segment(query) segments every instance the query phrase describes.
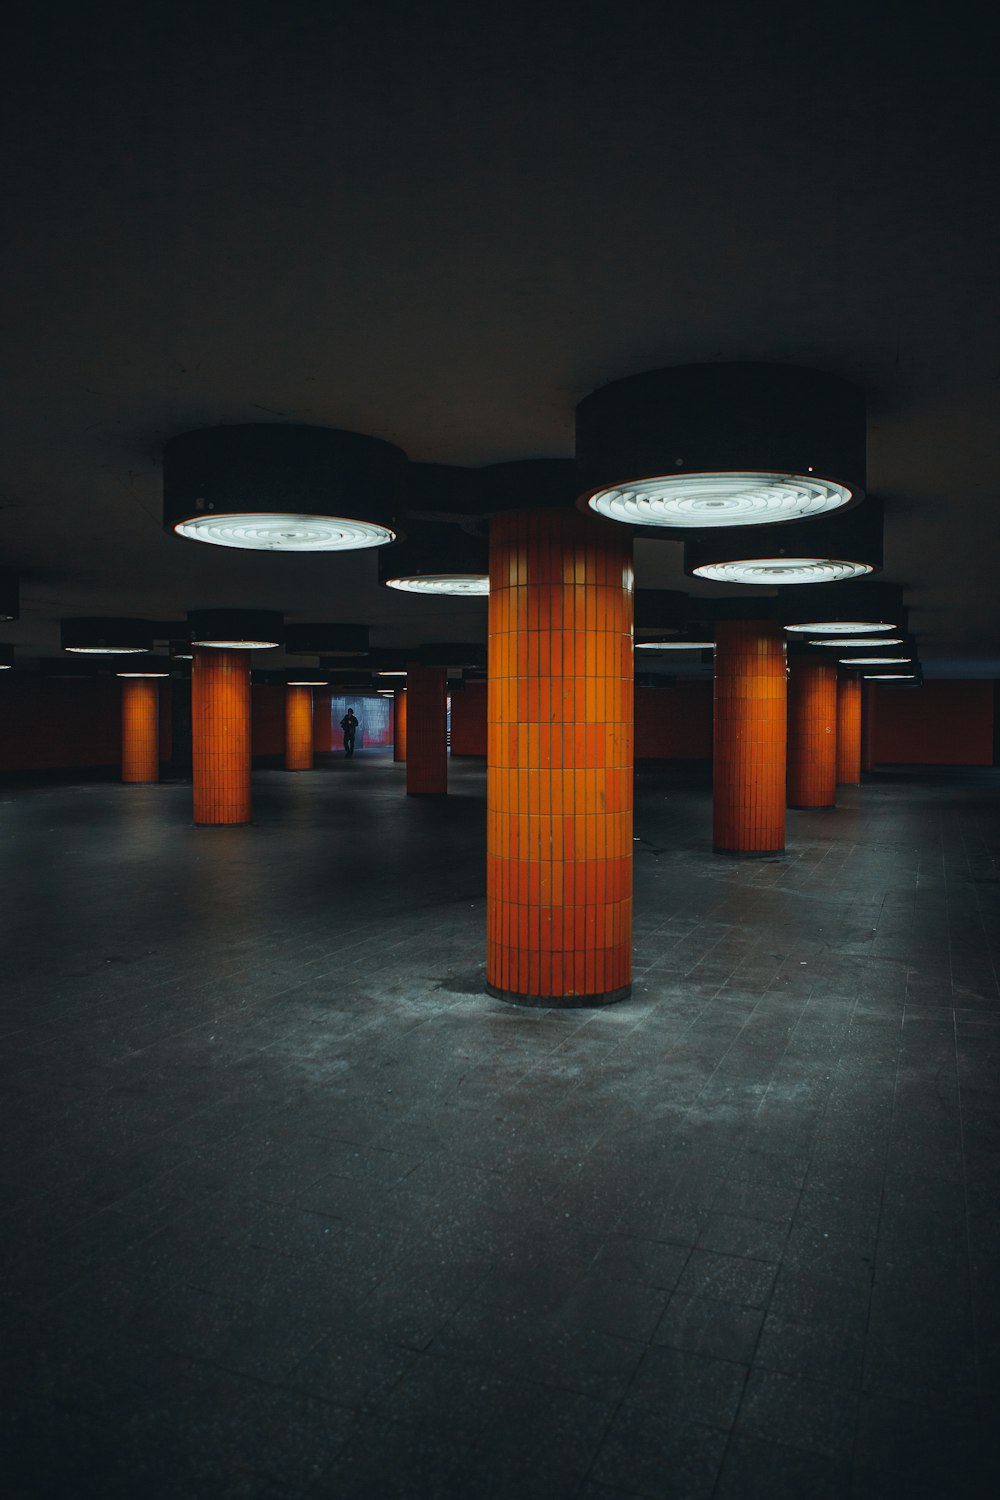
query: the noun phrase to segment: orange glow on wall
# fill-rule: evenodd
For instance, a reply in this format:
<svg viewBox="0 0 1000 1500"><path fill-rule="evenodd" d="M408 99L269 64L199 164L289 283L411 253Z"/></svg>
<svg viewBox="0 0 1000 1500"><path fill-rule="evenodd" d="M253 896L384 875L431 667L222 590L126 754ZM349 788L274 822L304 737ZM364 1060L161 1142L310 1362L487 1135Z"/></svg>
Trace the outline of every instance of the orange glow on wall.
<svg viewBox="0 0 1000 1500"><path fill-rule="evenodd" d="M146 783L159 781L159 681L154 679L134 678L121 678L121 780L126 783Z"/></svg>
<svg viewBox="0 0 1000 1500"><path fill-rule="evenodd" d="M835 805L837 760L837 666L832 662L793 657L788 681L787 802L791 808L831 808Z"/></svg>
<svg viewBox="0 0 1000 1500"><path fill-rule="evenodd" d="M409 795L443 795L447 793L447 771L446 668L425 666L412 663L407 668L406 747L406 790Z"/></svg>
<svg viewBox="0 0 1000 1500"><path fill-rule="evenodd" d="M624 998L631 985L633 669L632 620L633 586L631 537L616 526L574 511L501 514L491 522L489 625L487 853L487 987L501 998L544 1005L596 1004Z"/></svg>
<svg viewBox="0 0 1000 1500"><path fill-rule="evenodd" d="M719 621L716 627L716 648L714 661L713 768L713 846L717 852L754 855L783 852L785 843L786 751L786 651L782 631L777 625L762 621Z"/></svg>
<svg viewBox="0 0 1000 1500"><path fill-rule="evenodd" d="M307 686L297 686L287 685L285 691L285 742L284 759L285 769L292 771L309 770L313 768L313 704L312 689Z"/></svg>
<svg viewBox="0 0 1000 1500"><path fill-rule="evenodd" d="M842 672L838 678L837 695L837 759L836 780L839 785L859 785L861 780L862 683L858 672Z"/></svg>
<svg viewBox="0 0 1000 1500"><path fill-rule="evenodd" d="M862 711L861 766L863 771L872 771L877 764L876 743L877 721L877 702L876 685L872 683L864 683L863 688Z"/></svg>
<svg viewBox="0 0 1000 1500"><path fill-rule="evenodd" d="M250 770L251 758L250 668L248 651L195 647L192 671L192 763L195 823L201 825L239 824L251 820Z"/></svg>
<svg viewBox="0 0 1000 1500"><path fill-rule="evenodd" d="M393 758L395 762L405 762L407 758L407 700L405 688L395 688L393 699Z"/></svg>

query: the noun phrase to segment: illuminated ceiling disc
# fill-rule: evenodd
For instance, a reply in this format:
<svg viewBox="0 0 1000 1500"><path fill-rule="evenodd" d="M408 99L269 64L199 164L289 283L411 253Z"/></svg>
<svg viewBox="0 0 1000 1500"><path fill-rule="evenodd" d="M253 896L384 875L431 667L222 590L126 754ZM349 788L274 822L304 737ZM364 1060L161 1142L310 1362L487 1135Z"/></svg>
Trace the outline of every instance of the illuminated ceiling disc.
<svg viewBox="0 0 1000 1500"><path fill-rule="evenodd" d="M913 672L897 673L884 672L880 673L863 673L864 680L881 681L909 681L917 679L917 674Z"/></svg>
<svg viewBox="0 0 1000 1500"><path fill-rule="evenodd" d="M701 564L692 570L695 576L725 583L772 586L830 583L856 578L872 572L873 568L868 564L843 560L802 557L764 557L743 560Z"/></svg>
<svg viewBox="0 0 1000 1500"><path fill-rule="evenodd" d="M174 527L176 533L187 538L221 546L251 550L312 552L356 550L384 545L393 541L396 534L389 527L365 521L315 514L241 513L199 515L177 523Z"/></svg>
<svg viewBox="0 0 1000 1500"><path fill-rule="evenodd" d="M116 675L121 678L134 679L163 679L169 677L169 673L164 671L150 672L139 672L119 671Z"/></svg>
<svg viewBox="0 0 1000 1500"><path fill-rule="evenodd" d="M276 648L280 643L271 640L233 639L214 639L210 640L193 640L192 644L196 646L217 649L247 650Z"/></svg>
<svg viewBox="0 0 1000 1500"><path fill-rule="evenodd" d="M438 575L405 576L385 579L386 586L397 590L411 593L454 596L481 597L489 594L489 574L453 574L443 573Z"/></svg>
<svg viewBox="0 0 1000 1500"><path fill-rule="evenodd" d="M146 647L142 646L67 646L62 649L75 654L114 655L126 655L145 654Z"/></svg>
<svg viewBox="0 0 1000 1500"><path fill-rule="evenodd" d="M903 637L874 637L868 638L862 637L833 635L829 637L810 640L808 644L814 646L821 646L838 649L851 648L881 648L903 644Z"/></svg>
<svg viewBox="0 0 1000 1500"><path fill-rule="evenodd" d="M891 631L898 628L890 623L863 621L820 621L802 624L787 624L784 628L790 632L841 637L879 631Z"/></svg>
<svg viewBox="0 0 1000 1500"><path fill-rule="evenodd" d="M699 473L651 478L600 489L588 497L589 508L610 519L644 527L697 528L762 525L803 519L836 510L853 501L853 491L835 481L808 475L762 473Z"/></svg>
<svg viewBox="0 0 1000 1500"><path fill-rule="evenodd" d="M910 662L913 658L901 656L890 656L874 657L865 657L841 658L841 664L849 666L881 666L902 665Z"/></svg>
<svg viewBox="0 0 1000 1500"><path fill-rule="evenodd" d="M716 643L712 640L694 641L670 639L662 641L644 641L635 643L636 649L684 651L714 649Z"/></svg>

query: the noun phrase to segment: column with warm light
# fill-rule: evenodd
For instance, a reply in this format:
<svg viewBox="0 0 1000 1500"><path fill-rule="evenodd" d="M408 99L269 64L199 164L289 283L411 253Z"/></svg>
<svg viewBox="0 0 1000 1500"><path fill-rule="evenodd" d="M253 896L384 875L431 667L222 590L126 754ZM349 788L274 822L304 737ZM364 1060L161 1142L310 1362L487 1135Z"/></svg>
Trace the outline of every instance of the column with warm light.
<svg viewBox="0 0 1000 1500"><path fill-rule="evenodd" d="M792 657L788 681L787 796L788 807L802 809L835 807L837 775L837 668L834 662Z"/></svg>
<svg viewBox="0 0 1000 1500"><path fill-rule="evenodd" d="M287 685L285 692L285 769L291 771L309 770L313 768L313 703L311 687L302 685Z"/></svg>
<svg viewBox="0 0 1000 1500"><path fill-rule="evenodd" d="M409 795L433 796L447 794L447 676L445 667L428 666L412 663L407 668L406 743L406 790Z"/></svg>
<svg viewBox="0 0 1000 1500"><path fill-rule="evenodd" d="M393 696L393 758L395 762L407 762L407 694L405 688L395 688Z"/></svg>
<svg viewBox="0 0 1000 1500"><path fill-rule="evenodd" d="M728 620L717 623L714 664L713 761L713 846L716 852L752 856L781 853L785 844L786 750L786 648L781 628L764 620Z"/></svg>
<svg viewBox="0 0 1000 1500"><path fill-rule="evenodd" d="M121 780L126 783L149 783L159 781L159 680L154 678L134 677L121 677Z"/></svg>
<svg viewBox="0 0 1000 1500"><path fill-rule="evenodd" d="M861 739L861 770L866 771L873 771L877 764L875 744L877 719L877 700L876 683L865 683L863 693Z"/></svg>
<svg viewBox="0 0 1000 1500"><path fill-rule="evenodd" d="M487 865L487 989L504 1000L546 1006L604 1004L627 997L631 986L632 760L633 737L632 538L615 526L568 509L502 513L491 522L489 625Z"/></svg>
<svg viewBox="0 0 1000 1500"><path fill-rule="evenodd" d="M858 673L841 671L838 681L837 694L837 770L836 777L838 785L859 785L861 778L862 685Z"/></svg>
<svg viewBox="0 0 1000 1500"><path fill-rule="evenodd" d="M240 824L251 820L251 702L249 652L244 650L194 646L192 673L192 764L195 824L204 825Z"/></svg>

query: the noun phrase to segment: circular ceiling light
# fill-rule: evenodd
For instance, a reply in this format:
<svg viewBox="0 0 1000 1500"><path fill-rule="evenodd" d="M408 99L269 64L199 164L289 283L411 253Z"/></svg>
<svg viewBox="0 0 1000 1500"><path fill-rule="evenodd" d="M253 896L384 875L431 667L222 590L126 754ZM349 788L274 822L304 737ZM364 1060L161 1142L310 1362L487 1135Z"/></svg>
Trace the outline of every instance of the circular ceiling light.
<svg viewBox="0 0 1000 1500"><path fill-rule="evenodd" d="M284 632L281 613L271 611L226 609L190 611L188 617L192 645L217 649L233 649L244 650L271 649L281 645Z"/></svg>
<svg viewBox="0 0 1000 1500"><path fill-rule="evenodd" d="M811 475L787 475L775 473L716 473L661 477L598 490L586 497L589 508L610 519L645 527L666 527L682 529L754 525L797 520L829 512L851 503L855 496L847 486Z"/></svg>
<svg viewBox="0 0 1000 1500"><path fill-rule="evenodd" d="M108 655L148 654L152 647L152 630L149 621L117 617L68 618L61 621L61 644L64 651L79 654Z"/></svg>
<svg viewBox="0 0 1000 1500"><path fill-rule="evenodd" d="M311 687L325 688L330 685L327 679L320 679L288 679L286 686Z"/></svg>
<svg viewBox="0 0 1000 1500"><path fill-rule="evenodd" d="M880 637L876 636L869 638L833 634L829 636L808 641L808 645L839 649L850 648L882 648L888 646L894 646L903 644L903 637Z"/></svg>
<svg viewBox="0 0 1000 1500"><path fill-rule="evenodd" d="M489 594L489 574L460 574L440 573L420 576L401 576L385 579L386 586L401 591L410 593L443 595L461 597L481 597Z"/></svg>
<svg viewBox="0 0 1000 1500"><path fill-rule="evenodd" d="M866 414L863 394L837 376L790 366L760 363L681 365L610 382L577 406L577 456L582 482L579 506L631 525L687 532L796 522L838 511L862 498L865 484Z"/></svg>
<svg viewBox="0 0 1000 1500"><path fill-rule="evenodd" d="M126 665L116 669L115 675L121 678L143 678L162 679L170 676L168 663L157 657L151 657L143 662L130 662Z"/></svg>
<svg viewBox="0 0 1000 1500"><path fill-rule="evenodd" d="M830 583L860 577L873 571L872 566L866 563L835 559L810 557L762 557L701 564L692 568L693 575L718 582L775 586Z"/></svg>
<svg viewBox="0 0 1000 1500"><path fill-rule="evenodd" d="M681 651L698 650L714 650L715 646L714 640L702 640L696 641L671 639L662 641L644 641L635 643L635 649L640 650L644 649L664 651L669 650Z"/></svg>
<svg viewBox="0 0 1000 1500"><path fill-rule="evenodd" d="M382 546L393 541L397 534L393 519L406 500L407 458L392 444L359 434L297 424L272 423L209 428L178 435L167 442L163 457L164 524L169 530L193 540L221 546L264 551L340 551Z"/></svg>
<svg viewBox="0 0 1000 1500"><path fill-rule="evenodd" d="M380 677L405 677L408 675L406 670L383 670L379 669L377 675Z"/></svg>
<svg viewBox="0 0 1000 1500"><path fill-rule="evenodd" d="M903 681L917 680L918 674L913 672L897 673L884 672L880 673L863 673L864 680L881 681L892 681L896 682Z"/></svg>
<svg viewBox="0 0 1000 1500"><path fill-rule="evenodd" d="M842 665L859 667L872 666L881 666L908 663L913 659L908 656L870 656L868 657L851 657L839 659Z"/></svg>
<svg viewBox="0 0 1000 1500"><path fill-rule="evenodd" d="M816 621L802 624L785 624L784 630L797 633L809 633L834 637L879 631L889 631L899 628L889 623L865 621ZM837 639L830 644L840 644Z"/></svg>

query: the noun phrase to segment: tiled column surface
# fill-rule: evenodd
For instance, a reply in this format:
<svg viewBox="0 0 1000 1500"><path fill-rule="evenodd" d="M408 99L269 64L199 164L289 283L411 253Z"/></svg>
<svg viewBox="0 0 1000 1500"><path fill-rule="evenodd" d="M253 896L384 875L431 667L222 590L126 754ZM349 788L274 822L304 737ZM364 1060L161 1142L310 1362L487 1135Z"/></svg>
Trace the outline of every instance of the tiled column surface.
<svg viewBox="0 0 1000 1500"><path fill-rule="evenodd" d="M285 700L285 769L293 771L313 769L313 709L312 688L305 686L287 686Z"/></svg>
<svg viewBox="0 0 1000 1500"><path fill-rule="evenodd" d="M406 790L409 795L443 795L447 793L446 667L427 667L412 662L408 667L406 721Z"/></svg>
<svg viewBox="0 0 1000 1500"><path fill-rule="evenodd" d="M837 697L837 783L841 785L859 785L861 778L861 732L862 710L862 684L857 672L842 672L838 678Z"/></svg>
<svg viewBox="0 0 1000 1500"><path fill-rule="evenodd" d="M503 999L548 1006L603 1005L630 993L632 910L633 589L632 538L615 526L567 510L500 515L491 525L489 624L487 849L487 988Z"/></svg>
<svg viewBox="0 0 1000 1500"><path fill-rule="evenodd" d="M245 651L195 646L192 676L192 760L195 824L208 825L248 823L251 813L251 708L249 654Z"/></svg>
<svg viewBox="0 0 1000 1500"><path fill-rule="evenodd" d="M314 689L313 694L313 742L314 754L330 754L334 749L331 712L332 692L328 689Z"/></svg>
<svg viewBox="0 0 1000 1500"><path fill-rule="evenodd" d="M794 808L833 808L836 797L837 745L837 666L832 662L792 658L788 681L787 796L788 806Z"/></svg>
<svg viewBox="0 0 1000 1500"><path fill-rule="evenodd" d="M764 621L721 621L717 624L714 671L713 744L713 846L716 852L753 855L783 852L785 842L786 750L786 649L780 627Z"/></svg>
<svg viewBox="0 0 1000 1500"><path fill-rule="evenodd" d="M121 780L126 783L140 783L155 782L159 780L159 679L121 678Z"/></svg>
<svg viewBox="0 0 1000 1500"><path fill-rule="evenodd" d="M405 762L407 758L407 700L406 689L397 687L394 691L393 706L393 759L397 762Z"/></svg>
<svg viewBox="0 0 1000 1500"><path fill-rule="evenodd" d="M863 687L861 734L861 769L866 772L875 769L877 762L875 750L875 741L877 718L877 703L876 684L867 682Z"/></svg>

